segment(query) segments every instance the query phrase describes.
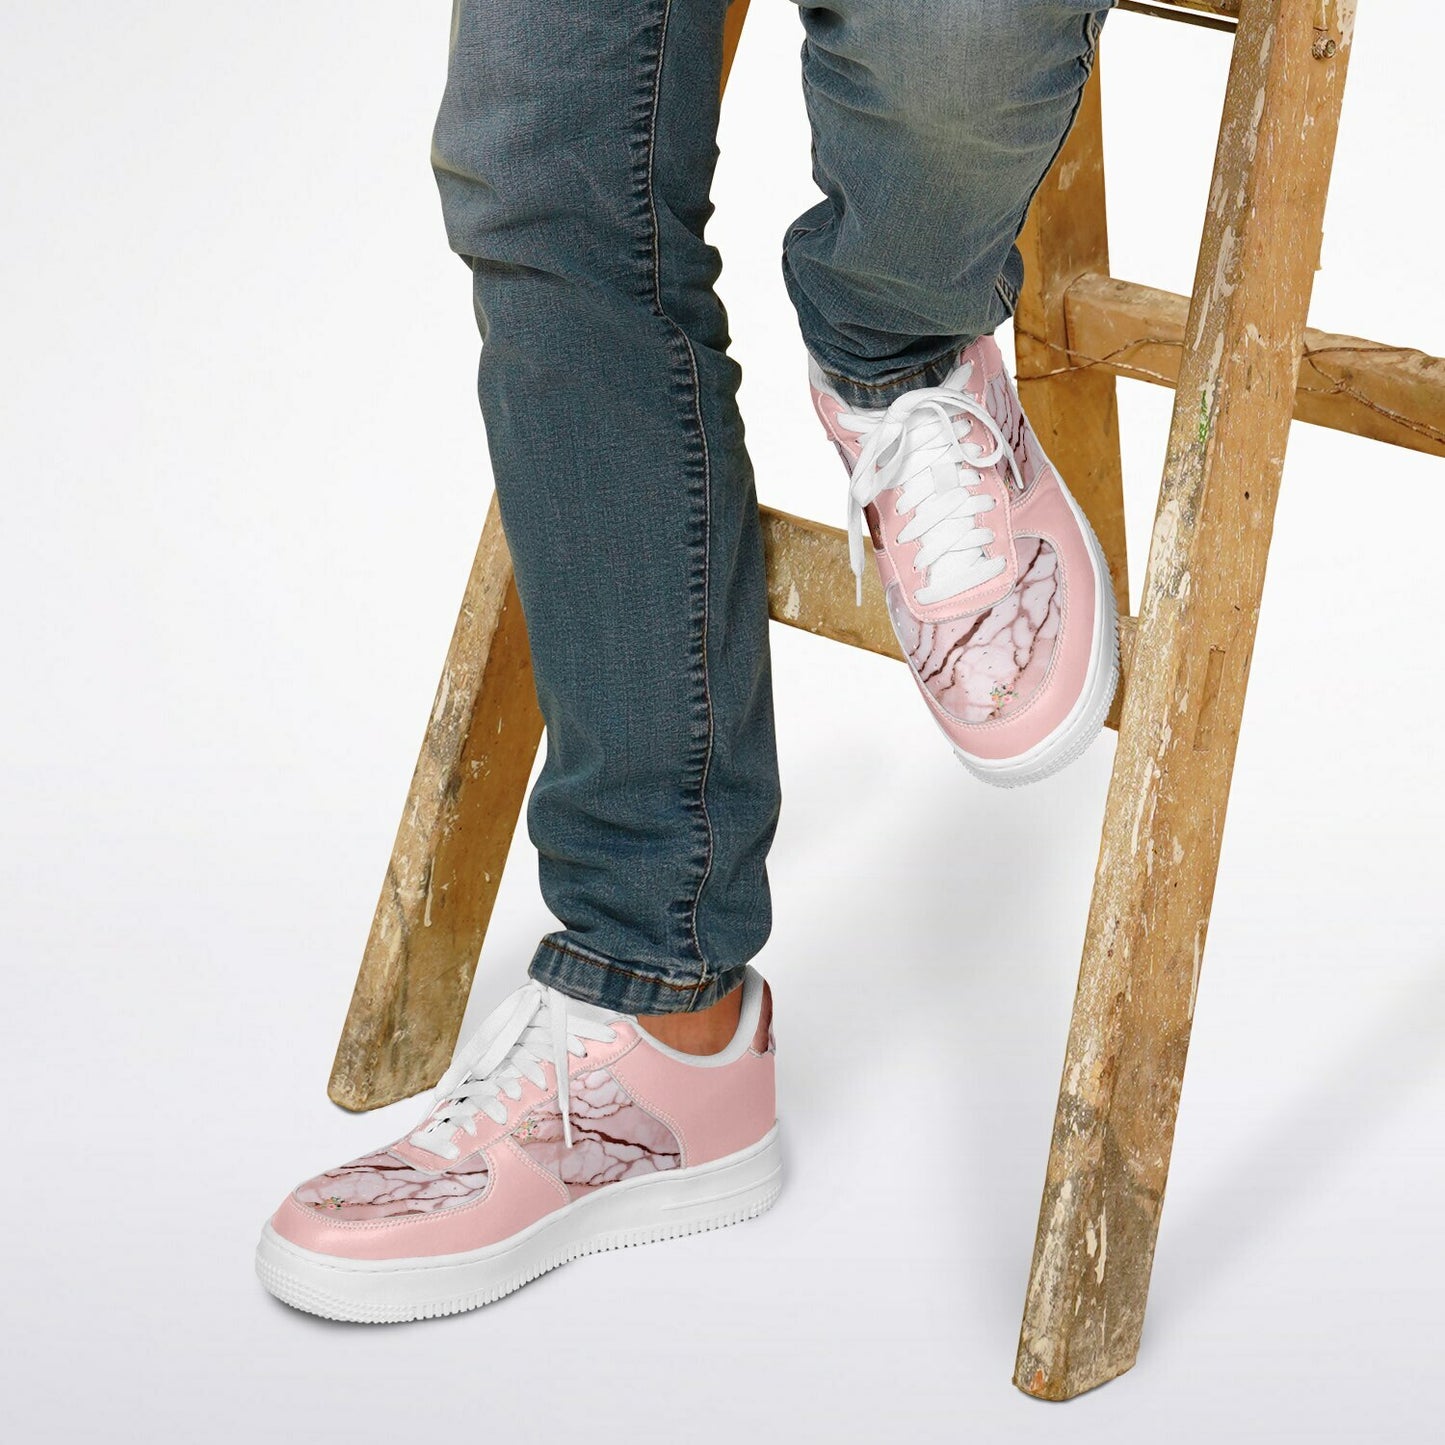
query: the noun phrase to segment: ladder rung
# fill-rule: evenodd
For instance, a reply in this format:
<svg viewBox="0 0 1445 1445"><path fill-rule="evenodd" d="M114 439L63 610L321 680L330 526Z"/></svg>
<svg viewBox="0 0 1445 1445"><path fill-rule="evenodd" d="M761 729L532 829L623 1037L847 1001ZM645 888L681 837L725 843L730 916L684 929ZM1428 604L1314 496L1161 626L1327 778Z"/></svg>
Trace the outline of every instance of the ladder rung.
<svg viewBox="0 0 1445 1445"><path fill-rule="evenodd" d="M855 604L855 582L850 564L846 533L841 529L765 506L760 507L767 563L770 615L776 621L902 661L902 655L888 616L880 581L871 565L865 572L863 606Z"/></svg>
<svg viewBox="0 0 1445 1445"><path fill-rule="evenodd" d="M1141 0L1119 0L1117 8L1164 19L1167 19L1232 33L1236 27L1240 0L1169 0L1165 3L1145 3Z"/></svg>
<svg viewBox="0 0 1445 1445"><path fill-rule="evenodd" d="M1419 351L1308 329L1294 413L1297 419L1445 457L1445 360ZM1070 357L1060 359L1059 366L1098 367L1119 376L1173 386L1177 379L1189 306L1188 298L1147 286L1098 275L1084 275L1071 285L1063 301Z"/></svg>

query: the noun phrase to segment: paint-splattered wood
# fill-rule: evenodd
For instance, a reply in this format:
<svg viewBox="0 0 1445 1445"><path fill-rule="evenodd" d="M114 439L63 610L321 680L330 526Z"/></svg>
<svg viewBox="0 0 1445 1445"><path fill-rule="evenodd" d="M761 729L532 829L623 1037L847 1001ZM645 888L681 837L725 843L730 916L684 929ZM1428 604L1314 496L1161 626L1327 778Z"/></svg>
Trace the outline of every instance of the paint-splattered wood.
<svg viewBox="0 0 1445 1445"><path fill-rule="evenodd" d="M863 605L857 606L855 580L849 563L846 533L841 529L765 507L761 511L768 575L770 614L775 621L902 661L902 654L888 617L877 570L870 564L865 573Z"/></svg>
<svg viewBox="0 0 1445 1445"><path fill-rule="evenodd" d="M433 1086L450 1062L542 729L531 672L530 652L495 499L487 516L382 888L328 1090L334 1101L349 1109L373 1109Z"/></svg>
<svg viewBox="0 0 1445 1445"><path fill-rule="evenodd" d="M1307 329L1294 409L1294 418L1437 455L1445 455L1445 360L1416 350ZM1068 364L1165 385L1176 384L1189 304L1186 297L1098 274L1080 276L1069 287L1063 303L1068 323Z"/></svg>
<svg viewBox="0 0 1445 1445"><path fill-rule="evenodd" d="M1320 234L1354 13L1354 0L1243 0L1159 501L1059 1098L1014 1380L1030 1394L1056 1399L1074 1396L1128 1369L1137 1354L1216 873L1237 736Z"/></svg>

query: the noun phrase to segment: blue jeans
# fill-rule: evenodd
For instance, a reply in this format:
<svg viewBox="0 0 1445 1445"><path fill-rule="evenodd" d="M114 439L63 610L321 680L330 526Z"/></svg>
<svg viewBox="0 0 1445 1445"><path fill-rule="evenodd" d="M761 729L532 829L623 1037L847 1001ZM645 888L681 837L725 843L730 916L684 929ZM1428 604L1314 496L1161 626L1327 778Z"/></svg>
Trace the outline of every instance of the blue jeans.
<svg viewBox="0 0 1445 1445"><path fill-rule="evenodd" d="M779 812L762 539L724 311L713 290L720 259L703 237L715 160L724 0L455 0L448 76L433 156L450 244L470 265L482 345L478 388L505 531L512 552L546 730L546 760L527 807L545 901L565 927L541 940L531 974L577 998L645 1015L706 1007L733 989L771 928L765 861ZM1022 277L1016 239L1033 195L1072 124L1107 5L1098 0L829 0L803 6L803 77L822 197L786 234L782 264L807 347L847 401L880 407L910 388L941 381L960 347L993 330L1012 312Z"/></svg>

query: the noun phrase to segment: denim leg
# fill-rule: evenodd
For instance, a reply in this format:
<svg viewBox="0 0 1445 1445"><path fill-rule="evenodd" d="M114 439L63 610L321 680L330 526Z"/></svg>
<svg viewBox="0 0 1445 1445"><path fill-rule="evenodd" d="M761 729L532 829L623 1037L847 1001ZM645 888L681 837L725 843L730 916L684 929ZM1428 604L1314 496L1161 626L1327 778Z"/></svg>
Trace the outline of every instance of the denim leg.
<svg viewBox="0 0 1445 1445"><path fill-rule="evenodd" d="M513 557L546 728L546 761L527 808L544 898L564 927L541 941L531 975L580 998L635 1013L701 1009L734 987L771 927L765 863L779 808L769 669L765 572L756 498L736 403L739 370L727 354L727 319L713 289L720 261L702 237L714 164L724 0L455 0L448 81L435 133L434 161L451 246L469 263L482 342L479 390L504 526Z"/></svg>
<svg viewBox="0 0 1445 1445"><path fill-rule="evenodd" d="M1034 195L1074 121L1108 4L1095 0L798 0L805 30L802 79L814 138L814 177L825 198L798 219L784 241L784 273L808 349L848 403L883 406L905 390L942 381L961 346L996 329L1015 307L1022 279L1022 260L1015 243Z"/></svg>

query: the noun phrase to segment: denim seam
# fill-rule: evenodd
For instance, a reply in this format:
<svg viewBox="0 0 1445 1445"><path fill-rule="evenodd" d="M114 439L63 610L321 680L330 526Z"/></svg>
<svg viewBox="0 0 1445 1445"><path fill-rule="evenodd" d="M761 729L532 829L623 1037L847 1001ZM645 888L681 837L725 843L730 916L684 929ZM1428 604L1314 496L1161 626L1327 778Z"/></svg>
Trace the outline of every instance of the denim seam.
<svg viewBox="0 0 1445 1445"><path fill-rule="evenodd" d="M701 529L702 533L701 616L701 640L698 663L704 721L703 742L697 800L704 837L701 869L688 913L688 929L693 950L702 968L694 989L699 992L711 978L709 963L701 945L697 922L701 899L713 867L715 840L706 795L714 744L714 715L708 667L710 606L711 458L701 406L701 387L696 355L690 338L680 324L669 314L663 301L661 250L655 191L655 154L662 85L673 0L664 0L659 21L656 57L653 70L646 151L645 194L650 234L650 253L652 276L652 304L656 315L669 325L684 354L697 439L701 455Z"/></svg>
<svg viewBox="0 0 1445 1445"><path fill-rule="evenodd" d="M548 936L541 941L541 946L583 963L655 986L681 992L699 993L707 981L705 977L686 982L672 981L661 976L632 969L599 955L582 951L553 936Z"/></svg>
<svg viewBox="0 0 1445 1445"><path fill-rule="evenodd" d="M950 344L932 358L904 374L881 382L868 382L857 380L823 366L820 361L819 368L828 379L862 390L873 391L884 391L891 390L928 373L978 338L964 338Z"/></svg>
<svg viewBox="0 0 1445 1445"><path fill-rule="evenodd" d="M1024 227L1036 196L1058 159L1071 133L1081 107L1085 90L1092 74L1103 24L1103 12L1091 12L1084 17L1085 49L1078 60L1083 72L1068 119L1063 127L1054 151L1028 196L1019 217L1015 233L1015 244ZM1113 8L1117 0L1108 0L1103 11ZM1014 305L1009 307L1010 313L1016 308L1016 297Z"/></svg>

